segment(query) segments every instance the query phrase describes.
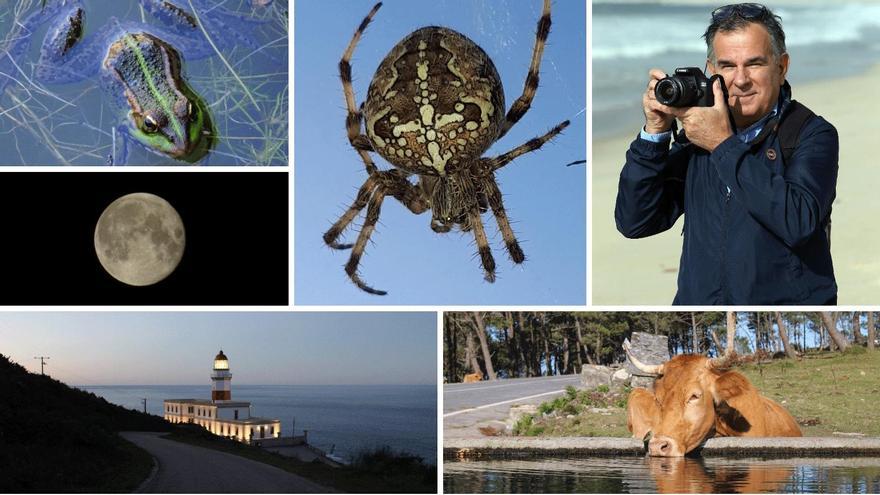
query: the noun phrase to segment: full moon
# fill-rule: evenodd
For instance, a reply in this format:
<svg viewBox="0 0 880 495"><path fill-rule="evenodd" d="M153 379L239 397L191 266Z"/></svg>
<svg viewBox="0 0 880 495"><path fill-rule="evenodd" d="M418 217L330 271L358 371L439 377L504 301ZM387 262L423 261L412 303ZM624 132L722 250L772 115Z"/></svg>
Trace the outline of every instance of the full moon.
<svg viewBox="0 0 880 495"><path fill-rule="evenodd" d="M100 216L94 234L95 251L102 266L113 277L123 283L134 286L148 286L163 280L175 270L182 257L185 245L185 232L183 223L177 211L163 198L149 193L133 193L121 197L112 202Z"/></svg>

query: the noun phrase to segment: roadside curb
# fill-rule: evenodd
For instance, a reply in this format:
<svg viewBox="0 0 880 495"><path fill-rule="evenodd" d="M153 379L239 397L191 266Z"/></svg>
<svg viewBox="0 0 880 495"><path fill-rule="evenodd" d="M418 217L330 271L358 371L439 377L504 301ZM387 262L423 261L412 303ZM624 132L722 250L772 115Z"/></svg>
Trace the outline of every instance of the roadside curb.
<svg viewBox="0 0 880 495"><path fill-rule="evenodd" d="M552 438L526 437L488 437L484 438L458 438L445 440L443 450L444 460L504 457L645 455L645 449L642 440L628 438L606 437L556 437ZM776 455L825 456L863 456L880 455L880 437L850 438L826 437L768 437L762 438L720 437L707 440L699 453L704 457L717 456Z"/></svg>
<svg viewBox="0 0 880 495"><path fill-rule="evenodd" d="M145 493L145 489L155 478L158 472L159 466L158 460L155 456L151 455L152 463L152 468L150 474L140 484L132 493Z"/></svg>

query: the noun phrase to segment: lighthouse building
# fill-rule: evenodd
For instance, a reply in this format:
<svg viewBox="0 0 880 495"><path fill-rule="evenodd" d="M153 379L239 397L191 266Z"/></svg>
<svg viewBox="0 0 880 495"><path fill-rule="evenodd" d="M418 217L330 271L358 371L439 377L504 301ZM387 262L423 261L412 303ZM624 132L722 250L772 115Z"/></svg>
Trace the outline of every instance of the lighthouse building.
<svg viewBox="0 0 880 495"><path fill-rule="evenodd" d="M281 436L281 420L256 417L251 415L251 406L249 402L232 400L231 385L231 374L227 357L221 350L215 358L211 376L212 388L211 400L187 399L165 399L164 404L164 416L167 421L174 423L188 423L200 425L216 435L232 438L245 443L257 442L263 439L277 438Z"/></svg>

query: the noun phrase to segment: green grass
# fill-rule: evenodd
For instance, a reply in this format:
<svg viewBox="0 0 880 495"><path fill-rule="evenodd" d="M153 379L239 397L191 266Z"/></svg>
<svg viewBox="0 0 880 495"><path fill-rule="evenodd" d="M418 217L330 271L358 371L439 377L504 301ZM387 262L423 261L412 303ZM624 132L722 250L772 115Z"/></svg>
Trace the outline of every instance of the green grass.
<svg viewBox="0 0 880 495"><path fill-rule="evenodd" d="M317 462L307 463L256 447L213 435L199 427L188 426L176 429L168 438L172 440L221 451L240 456L277 467L288 472L304 477L322 485L346 492L367 493L437 493L437 468L433 465L426 464L420 457L406 454L394 453L388 447L362 452L357 456L351 466L336 468Z"/></svg>
<svg viewBox="0 0 880 495"><path fill-rule="evenodd" d="M780 403L799 421L809 420L818 421L816 425L801 425L804 436L826 436L836 432L862 433L869 436L880 436L880 414L876 405L880 390L880 351L868 352L863 348L855 347L845 353L825 353L810 355L801 361L779 360L764 365L749 365L740 369L764 395Z"/></svg>
<svg viewBox="0 0 880 495"><path fill-rule="evenodd" d="M764 364L748 364L735 369L746 375L762 394L782 404L798 421L805 436L828 436L835 432L860 433L870 436L880 436L880 411L875 407L880 393L880 351L868 352L863 348L855 347L845 353L827 353L811 354L800 360L783 359ZM536 415L524 415L513 428L513 435L534 436L592 436L629 437L630 433L626 426L626 390L622 397L597 390L587 391L571 389L563 396L541 404ZM606 408L610 415L589 412L589 407Z"/></svg>
<svg viewBox="0 0 880 495"><path fill-rule="evenodd" d="M626 425L625 407L629 389L611 391L606 385L593 390L579 390L569 386L566 390L566 394L539 405L537 415L523 415L513 427L513 435L530 436L628 436ZM590 411L594 409L601 409L608 414Z"/></svg>

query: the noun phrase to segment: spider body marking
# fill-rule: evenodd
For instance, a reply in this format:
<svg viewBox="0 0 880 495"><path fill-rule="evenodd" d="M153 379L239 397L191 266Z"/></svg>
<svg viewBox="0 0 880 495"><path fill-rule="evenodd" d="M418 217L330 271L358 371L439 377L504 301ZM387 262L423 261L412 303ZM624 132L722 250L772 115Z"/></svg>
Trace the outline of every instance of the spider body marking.
<svg viewBox="0 0 880 495"><path fill-rule="evenodd" d="M550 28L550 0L544 0L531 63L522 94L505 114L504 91L495 65L482 48L462 34L447 28L432 26L416 30L395 45L378 67L369 87L366 101L358 109L351 82L351 59L356 45L381 3L375 5L356 31L339 64L348 113L346 127L350 143L363 160L368 176L352 205L323 236L326 244L335 249L353 249L344 271L357 286L368 293L385 295L362 281L357 272L360 259L377 222L384 196L393 196L415 214L432 211L431 229L440 234L455 228L474 234L486 281L495 281L495 264L480 215L492 209L512 262L519 264L526 259L515 238L493 173L520 155L536 150L563 130L570 122L564 121L547 133L496 157L485 158L481 155L508 131L528 110L538 86L540 61ZM365 207L367 211L364 223L354 244L342 244L336 241ZM396 167L390 170L378 170L370 156L372 150ZM409 180L412 175L419 177L415 185Z"/></svg>
<svg viewBox="0 0 880 495"><path fill-rule="evenodd" d="M446 176L455 175L481 156L497 138L504 121L504 93L496 68L486 53L470 39L452 30L440 27L426 27L413 32L397 44L380 64L373 78L362 110L367 135L374 150L393 165L413 174Z"/></svg>

